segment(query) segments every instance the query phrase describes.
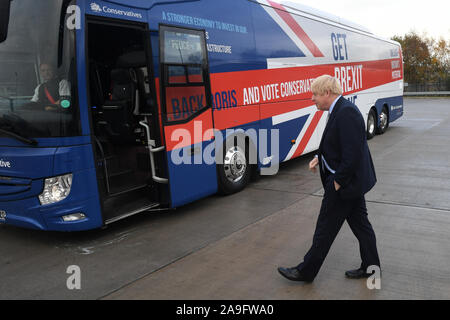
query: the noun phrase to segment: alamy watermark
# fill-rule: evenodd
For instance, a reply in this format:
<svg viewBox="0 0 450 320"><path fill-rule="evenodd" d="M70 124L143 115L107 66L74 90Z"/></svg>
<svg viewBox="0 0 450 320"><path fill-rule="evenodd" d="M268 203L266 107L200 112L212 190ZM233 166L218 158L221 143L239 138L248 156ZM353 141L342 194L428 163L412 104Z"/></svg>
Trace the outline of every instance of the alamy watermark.
<svg viewBox="0 0 450 320"><path fill-rule="evenodd" d="M381 271L380 267L376 265L373 265L368 267L366 272L372 275L368 277L366 284L368 289L371 290L375 289L380 290L381 288Z"/></svg>
<svg viewBox="0 0 450 320"><path fill-rule="evenodd" d="M183 128L174 130L169 138L172 143L176 143L171 153L171 160L173 164L178 165L199 165L203 164L210 165L217 164L222 165L231 163L236 164L234 159L227 159L231 156L235 156L237 162L240 155L245 156L248 165L254 165L261 164L261 175L274 175L278 172L280 160L280 142L278 129L226 129L224 133L220 130L210 129L203 131L203 121L194 121L194 127L193 134L188 130ZM204 141L212 141L204 147ZM236 152L232 152L235 147Z"/></svg>
<svg viewBox="0 0 450 320"><path fill-rule="evenodd" d="M79 6L75 5L69 5L66 11L67 14L66 25L69 30L80 30L81 28L81 10Z"/></svg>
<svg viewBox="0 0 450 320"><path fill-rule="evenodd" d="M66 269L66 273L70 275L67 279L66 284L67 288L70 290L81 290L81 269L79 266L75 265L71 265Z"/></svg>

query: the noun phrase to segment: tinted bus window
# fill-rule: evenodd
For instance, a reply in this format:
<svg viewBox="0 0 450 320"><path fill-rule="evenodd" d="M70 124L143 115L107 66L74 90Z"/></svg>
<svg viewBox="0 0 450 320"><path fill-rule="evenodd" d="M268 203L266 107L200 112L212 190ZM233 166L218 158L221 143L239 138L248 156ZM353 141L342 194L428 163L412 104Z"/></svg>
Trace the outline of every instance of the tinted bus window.
<svg viewBox="0 0 450 320"><path fill-rule="evenodd" d="M161 46L163 54L161 61L164 72L162 76L164 85L166 118L168 122L182 121L188 119L208 106L206 94L206 81L207 64L205 40L204 33L199 31L170 27L163 27L161 29Z"/></svg>

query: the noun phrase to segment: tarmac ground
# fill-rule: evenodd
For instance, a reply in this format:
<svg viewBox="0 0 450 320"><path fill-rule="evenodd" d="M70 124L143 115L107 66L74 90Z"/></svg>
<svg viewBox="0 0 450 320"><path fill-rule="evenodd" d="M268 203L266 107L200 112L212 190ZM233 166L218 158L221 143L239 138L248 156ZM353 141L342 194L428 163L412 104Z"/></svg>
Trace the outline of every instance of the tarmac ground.
<svg viewBox="0 0 450 320"><path fill-rule="evenodd" d="M369 218L375 231L382 267L381 289L369 289L366 279L350 280L343 275L346 270L359 267L360 261L358 243L347 224L340 231L316 279L311 283L291 282L278 275L277 266L296 266L310 247L323 193L319 176L307 171L312 154L282 164L278 175L260 177L240 193L225 197L215 195L174 211L140 215L115 223L105 230L68 234L38 232L0 225L0 299L89 299L246 300L361 299L365 300L394 299L450 299L450 98L405 98L405 116L392 124L386 133L369 141L379 183L366 196ZM67 268L72 265L80 266L81 274L81 290L69 290L66 284L70 275Z"/></svg>

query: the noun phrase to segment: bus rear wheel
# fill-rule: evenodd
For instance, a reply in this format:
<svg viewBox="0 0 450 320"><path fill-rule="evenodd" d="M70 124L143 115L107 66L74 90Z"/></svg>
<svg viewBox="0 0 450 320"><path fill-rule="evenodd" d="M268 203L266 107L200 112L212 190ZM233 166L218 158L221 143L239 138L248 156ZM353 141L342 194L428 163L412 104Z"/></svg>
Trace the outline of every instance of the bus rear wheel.
<svg viewBox="0 0 450 320"><path fill-rule="evenodd" d="M384 134L388 128L389 124L389 117L388 112L386 107L383 107L382 111L380 115L380 124L377 129L377 133L380 134Z"/></svg>
<svg viewBox="0 0 450 320"><path fill-rule="evenodd" d="M234 143L227 143L224 152L222 163L217 165L218 171L218 181L220 193L226 195L232 194L242 190L246 187L250 180L251 174L251 165L249 164L247 148L248 144L246 142L245 146L239 145L235 142L238 139L234 139Z"/></svg>

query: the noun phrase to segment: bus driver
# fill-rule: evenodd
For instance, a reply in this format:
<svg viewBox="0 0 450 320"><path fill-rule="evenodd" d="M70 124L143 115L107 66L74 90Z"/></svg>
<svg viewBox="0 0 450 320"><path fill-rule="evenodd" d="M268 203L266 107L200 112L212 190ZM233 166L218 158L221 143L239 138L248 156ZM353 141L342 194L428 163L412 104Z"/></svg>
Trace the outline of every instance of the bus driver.
<svg viewBox="0 0 450 320"><path fill-rule="evenodd" d="M37 86L33 98L30 100L33 102L45 105L45 111L55 111L56 109L55 105L59 105L62 97L66 97L70 98L71 95L70 84L66 79L59 80L54 71L51 65L47 63L42 63L40 66L40 73L43 80L43 83Z"/></svg>

